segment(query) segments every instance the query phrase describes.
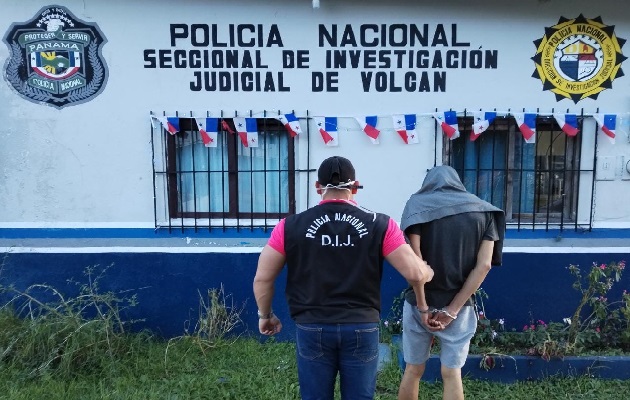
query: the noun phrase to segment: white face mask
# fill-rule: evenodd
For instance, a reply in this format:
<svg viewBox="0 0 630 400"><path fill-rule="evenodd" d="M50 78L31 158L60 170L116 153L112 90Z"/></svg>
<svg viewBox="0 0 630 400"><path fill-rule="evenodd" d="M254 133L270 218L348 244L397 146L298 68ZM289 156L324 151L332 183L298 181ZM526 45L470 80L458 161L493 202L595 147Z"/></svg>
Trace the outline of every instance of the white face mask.
<svg viewBox="0 0 630 400"><path fill-rule="evenodd" d="M327 189L333 188L335 189L339 189L350 190L352 186L354 186L356 182L357 181L349 181L344 183L340 183L337 185L328 184L324 186L321 186L321 189L325 191Z"/></svg>
<svg viewBox="0 0 630 400"><path fill-rule="evenodd" d="M328 189L345 190L349 191L351 195L352 193L352 188L356 185L357 181L350 181L342 183L341 183L337 185L328 184L324 186L320 186L319 191L320 189L321 193L322 199L326 194L328 190Z"/></svg>

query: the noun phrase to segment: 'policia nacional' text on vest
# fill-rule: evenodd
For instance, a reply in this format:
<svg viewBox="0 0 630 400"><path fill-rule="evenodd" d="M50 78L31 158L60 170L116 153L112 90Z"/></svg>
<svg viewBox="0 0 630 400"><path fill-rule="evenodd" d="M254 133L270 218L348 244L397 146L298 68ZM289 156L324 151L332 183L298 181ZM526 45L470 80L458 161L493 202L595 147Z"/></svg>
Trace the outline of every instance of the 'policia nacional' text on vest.
<svg viewBox="0 0 630 400"><path fill-rule="evenodd" d="M286 294L291 316L297 323L355 323L378 322L380 311L380 288L383 260L382 247L389 220L387 215L367 211L349 202L339 201L332 201L320 204L299 214L287 217L285 225L285 248L287 259L288 272Z"/></svg>

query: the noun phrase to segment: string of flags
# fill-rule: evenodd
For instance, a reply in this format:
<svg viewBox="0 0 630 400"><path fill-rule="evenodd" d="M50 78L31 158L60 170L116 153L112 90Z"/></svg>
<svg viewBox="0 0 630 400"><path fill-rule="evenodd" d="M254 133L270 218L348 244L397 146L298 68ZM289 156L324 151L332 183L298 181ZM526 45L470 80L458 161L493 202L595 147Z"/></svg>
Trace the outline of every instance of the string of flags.
<svg viewBox="0 0 630 400"><path fill-rule="evenodd" d="M244 147L258 147L257 117L232 117L235 131L224 118L208 117L200 118L194 118L204 146L209 147L216 147L219 128L231 134L237 134ZM593 117L598 125L598 130L608 138L611 142L615 143L618 114L595 113L589 116L567 113L553 113L551 115L565 134L572 137L579 133L579 117ZM391 118L394 130L405 144L419 144L417 128L417 114L393 114ZM339 146L339 133L338 116L317 116L312 118L323 141L326 146ZM446 137L451 141L460 137L457 111L445 111L420 115L433 117ZM503 116L513 116L525 142L536 143L536 119L539 113L517 112L507 112ZM469 138L474 141L490 128L498 115L496 111L486 111L481 110L473 112L473 123ZM373 144L380 144L379 139L381 132L377 127L378 121L384 117L370 116L352 117ZM292 138L302 134L302 129L298 118L292 113L264 117L278 120L284 126ZM179 117L167 116L157 116L152 114L151 118L157 119L165 130L173 135L180 131Z"/></svg>
<svg viewBox="0 0 630 400"><path fill-rule="evenodd" d="M258 147L257 118L239 117L232 117L236 132L233 130L225 119L221 119L221 129L231 134L237 133L244 147ZM219 122L220 118L212 117L208 117L202 118L198 117L194 119L203 142L206 147L217 147L217 141ZM293 113L271 117L280 121L285 127L293 138L302 132L298 118ZM159 120L163 128L173 135L180 131L179 117L159 116L151 116Z"/></svg>

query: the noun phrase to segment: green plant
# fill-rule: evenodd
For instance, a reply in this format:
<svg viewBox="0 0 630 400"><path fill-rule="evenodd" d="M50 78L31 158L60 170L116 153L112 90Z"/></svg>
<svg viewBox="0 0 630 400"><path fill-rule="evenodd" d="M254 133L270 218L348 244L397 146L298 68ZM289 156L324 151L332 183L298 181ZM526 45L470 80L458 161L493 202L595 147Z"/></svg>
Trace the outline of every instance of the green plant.
<svg viewBox="0 0 630 400"><path fill-rule="evenodd" d="M616 353L630 350L630 295L624 291L619 302L609 302L607 296L615 282L619 281L625 266L625 261L606 264L593 264L584 276L579 267L574 265L568 267L575 280L572 287L580 292L581 296L571 318L564 318L562 322L546 322L532 317L530 323L524 326L522 331L505 331L503 319L489 319L485 311L484 299L488 297L482 288L476 294L476 304L479 317L477 331L471 342L471 352L483 354L519 354L540 356L544 359L596 352ZM483 364L483 368L492 367L491 362Z"/></svg>
<svg viewBox="0 0 630 400"><path fill-rule="evenodd" d="M104 358L114 359L121 354L128 351L124 338L126 326L136 321L124 322L121 313L125 310L137 304L136 294L127 297L127 292L101 291L99 283L110 266L103 268L95 267L87 267L84 272L87 282L68 281L78 287L78 294L73 297L67 297L58 289L46 284L34 284L23 290L18 290L14 286L2 287L3 291L11 296L10 300L0 307L0 317L2 329L0 329L0 363L7 365L16 365L29 370L29 376L35 376L44 374L73 375L80 371L102 368L107 362Z"/></svg>
<svg viewBox="0 0 630 400"><path fill-rule="evenodd" d="M402 322L403 309L405 298L406 288L400 292L398 296L394 298L392 305L387 315L381 322L381 332L385 340L390 340L392 335L402 334L403 325Z"/></svg>
<svg viewBox="0 0 630 400"><path fill-rule="evenodd" d="M623 318L623 327L621 333L621 340L623 344L626 348L630 348L630 293L624 290L622 296L622 304L619 311Z"/></svg>
<svg viewBox="0 0 630 400"><path fill-rule="evenodd" d="M579 266L569 265L569 270L575 278L573 288L579 291L582 295L578 305L571 319L567 342L569 347L573 347L578 350L588 346L592 341L593 335L598 340L602 331L616 330L616 326L610 326L607 322L614 324L612 320L608 321L607 317L611 314L610 305L607 298L607 294L615 282L619 281L625 266L625 260L617 263L612 261L609 265L593 263L587 275L583 276ZM583 310L586 305L591 305L591 313L586 318L582 319ZM613 310L614 317L618 316L620 310ZM628 321L626 317L626 326Z"/></svg>
<svg viewBox="0 0 630 400"><path fill-rule="evenodd" d="M172 338L168 342L165 353L164 361L166 366L168 361L168 357L171 346L179 342L183 342L187 344L191 343L204 354L210 349L231 344L238 338L238 335L232 335L235 329L242 321L240 316L245 306L235 307L231 295L226 295L222 284L219 288L214 288L208 289L205 297L199 292L199 304L198 317L191 332L186 326L184 335ZM184 352L185 356L191 348ZM232 340L225 340L229 337Z"/></svg>
<svg viewBox="0 0 630 400"><path fill-rule="evenodd" d="M475 293L475 308L478 318L478 322L476 332L471 342L471 347L475 348L484 347L492 347L499 333L505 331L504 323L504 319L488 319L485 310L485 304L484 299L488 299L488 295L483 288L480 287Z"/></svg>
<svg viewBox="0 0 630 400"><path fill-rule="evenodd" d="M199 313L197 323L193 331L193 335L212 343L216 343L227 336L242 322L240 316L244 308L244 304L240 308L236 308L231 300L231 295L225 295L223 284L218 288L208 289L205 298L199 292L200 302Z"/></svg>

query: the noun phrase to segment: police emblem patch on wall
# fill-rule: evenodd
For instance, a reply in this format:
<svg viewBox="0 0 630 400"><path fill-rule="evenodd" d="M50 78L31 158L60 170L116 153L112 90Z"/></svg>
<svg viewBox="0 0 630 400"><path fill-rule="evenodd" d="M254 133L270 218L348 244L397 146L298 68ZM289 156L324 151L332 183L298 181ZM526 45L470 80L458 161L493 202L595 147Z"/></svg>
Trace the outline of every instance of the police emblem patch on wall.
<svg viewBox="0 0 630 400"><path fill-rule="evenodd" d="M107 66L102 56L102 46L108 41L95 23L86 23L76 18L67 8L60 6L49 6L43 8L28 22L12 24L3 39L10 49L10 56L5 65L4 75L6 80L23 98L38 103L46 103L59 109L91 100L104 89L108 76Z"/></svg>
<svg viewBox="0 0 630 400"><path fill-rule="evenodd" d="M601 91L612 88L613 80L624 75L620 65L627 58L621 53L625 40L617 37L614 31L614 26L606 26L600 18L588 19L580 15L574 19L568 19L561 17L557 25L545 28L545 36L533 42L537 48L536 54L532 59L536 64L536 70L532 76L542 81L544 90L549 90L556 94L557 102L567 97L576 103L583 99L588 98L596 99Z"/></svg>

